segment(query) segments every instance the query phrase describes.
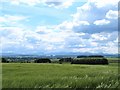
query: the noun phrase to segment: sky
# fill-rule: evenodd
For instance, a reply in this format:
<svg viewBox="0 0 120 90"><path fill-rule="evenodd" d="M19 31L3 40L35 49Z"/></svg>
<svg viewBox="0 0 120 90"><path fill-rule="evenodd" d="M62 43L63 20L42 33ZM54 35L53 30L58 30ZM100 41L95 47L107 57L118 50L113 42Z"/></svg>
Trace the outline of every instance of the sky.
<svg viewBox="0 0 120 90"><path fill-rule="evenodd" d="M101 53L108 54L117 54L118 52L118 1L120 0L56 0L5 0L1 0L0 9L0 28L1 46L0 44L1 51L0 53L7 53L28 54L40 54L71 53L92 53L97 54Z"/></svg>

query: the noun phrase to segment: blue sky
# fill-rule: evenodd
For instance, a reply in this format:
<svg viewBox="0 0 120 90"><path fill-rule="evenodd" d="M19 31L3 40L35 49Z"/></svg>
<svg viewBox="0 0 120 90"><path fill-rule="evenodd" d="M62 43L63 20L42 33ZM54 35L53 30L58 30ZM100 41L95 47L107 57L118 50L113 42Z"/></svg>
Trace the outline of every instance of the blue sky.
<svg viewBox="0 0 120 90"><path fill-rule="evenodd" d="M68 52L77 53L98 53L113 54L117 54L118 52L118 24L117 26L118 20L118 0L64 0L57 0L59 1L53 0L1 0L0 15L0 34L2 43L1 44L1 53L13 53L28 54L28 53L32 54L36 53L37 54L41 54L64 53Z"/></svg>

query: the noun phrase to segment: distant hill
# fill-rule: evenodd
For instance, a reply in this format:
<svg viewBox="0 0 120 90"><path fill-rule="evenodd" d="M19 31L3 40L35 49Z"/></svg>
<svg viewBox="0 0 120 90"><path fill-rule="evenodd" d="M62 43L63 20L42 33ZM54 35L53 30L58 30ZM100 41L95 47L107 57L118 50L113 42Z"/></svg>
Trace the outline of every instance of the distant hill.
<svg viewBox="0 0 120 90"><path fill-rule="evenodd" d="M101 52L101 54L87 53L78 53L68 52L64 53L58 52L59 53L55 53L41 54L18 54L8 53L4 53L0 54L2 58L3 57L19 57L17 56L26 57L44 57L53 58L57 57L55 58L60 57L77 57L79 55L84 55L82 56L87 55L102 55L106 57L116 57L120 56L120 54L102 54Z"/></svg>

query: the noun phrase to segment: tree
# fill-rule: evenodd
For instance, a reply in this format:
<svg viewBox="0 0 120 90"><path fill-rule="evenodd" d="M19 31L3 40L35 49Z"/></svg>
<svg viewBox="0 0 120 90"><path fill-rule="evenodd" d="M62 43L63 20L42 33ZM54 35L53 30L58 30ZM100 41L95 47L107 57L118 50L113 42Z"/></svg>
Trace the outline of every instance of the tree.
<svg viewBox="0 0 120 90"><path fill-rule="evenodd" d="M84 58L80 59L75 59L70 63L73 64L99 64L97 65L101 64L99 65L105 65L109 64L107 59L105 58Z"/></svg>
<svg viewBox="0 0 120 90"><path fill-rule="evenodd" d="M36 63L51 63L51 60L47 58L41 58L34 61Z"/></svg>
<svg viewBox="0 0 120 90"><path fill-rule="evenodd" d="M8 59L2 57L2 63L8 63L10 62L6 60Z"/></svg>

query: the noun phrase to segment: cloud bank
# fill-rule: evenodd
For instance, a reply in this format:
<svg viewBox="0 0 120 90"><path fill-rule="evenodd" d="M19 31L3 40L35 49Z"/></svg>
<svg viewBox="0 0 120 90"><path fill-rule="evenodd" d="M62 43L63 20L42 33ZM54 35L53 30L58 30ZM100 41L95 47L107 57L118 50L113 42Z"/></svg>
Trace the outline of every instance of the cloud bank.
<svg viewBox="0 0 120 90"><path fill-rule="evenodd" d="M33 27L30 27L33 25L31 19L32 21L32 18L29 14L25 15L19 15L12 13L2 13L4 14L0 16L0 31L2 46L1 44L2 52L5 53L36 53L40 54L55 53L61 52L62 53L70 52L81 53L100 53L113 54L117 54L118 52L118 20L117 22L118 16L118 10L117 12L118 6L118 0L89 0L81 6L77 6L74 13L72 13L69 15L71 18L61 22L61 23L53 25L45 24L42 25L38 24ZM2 2L5 3L13 5L26 5L29 7L34 7L38 5L42 5L46 7L53 8L57 9L58 10L61 8L67 8L69 9L73 5L74 0L67 1L63 2L55 2L55 0L11 0L7 0ZM55 21L50 21L53 22Z"/></svg>

